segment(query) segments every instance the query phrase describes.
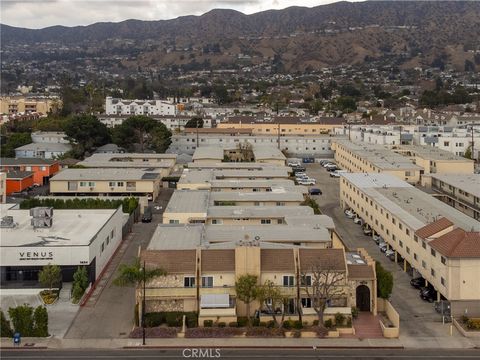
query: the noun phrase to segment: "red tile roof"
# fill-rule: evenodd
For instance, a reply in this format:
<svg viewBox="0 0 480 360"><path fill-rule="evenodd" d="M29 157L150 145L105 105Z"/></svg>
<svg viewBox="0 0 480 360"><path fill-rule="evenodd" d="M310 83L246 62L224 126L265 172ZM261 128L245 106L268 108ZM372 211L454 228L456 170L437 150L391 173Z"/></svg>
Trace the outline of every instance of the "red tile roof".
<svg viewBox="0 0 480 360"><path fill-rule="evenodd" d="M416 235L421 238L426 239L444 230L453 225L451 221L444 217L441 218L415 231L415 235Z"/></svg>
<svg viewBox="0 0 480 360"><path fill-rule="evenodd" d="M480 258L480 232L467 232L460 228L458 228L429 242L429 245L443 255L447 257L458 258Z"/></svg>
<svg viewBox="0 0 480 360"><path fill-rule="evenodd" d="M295 272L295 268L294 257L293 249L261 249L261 271L286 271Z"/></svg>
<svg viewBox="0 0 480 360"><path fill-rule="evenodd" d="M373 266L367 265L347 265L348 269L348 278L351 280L372 280L375 278L373 268Z"/></svg>
<svg viewBox="0 0 480 360"><path fill-rule="evenodd" d="M209 272L235 271L235 249L219 250L215 249L213 250L202 250L201 255L201 265L202 271Z"/></svg>

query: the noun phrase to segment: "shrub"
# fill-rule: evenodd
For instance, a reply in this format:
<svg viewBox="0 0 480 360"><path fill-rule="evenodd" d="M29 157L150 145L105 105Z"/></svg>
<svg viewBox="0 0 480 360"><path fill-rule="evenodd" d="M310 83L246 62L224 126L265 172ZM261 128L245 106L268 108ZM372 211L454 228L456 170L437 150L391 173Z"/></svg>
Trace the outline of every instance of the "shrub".
<svg viewBox="0 0 480 360"><path fill-rule="evenodd" d="M301 331L299 330L295 330L293 333L293 337L296 338L300 338L301 336Z"/></svg>
<svg viewBox="0 0 480 360"><path fill-rule="evenodd" d="M135 304L134 311L134 318L135 324L133 325L138 326L139 326L139 304L137 304L139 303Z"/></svg>
<svg viewBox="0 0 480 360"><path fill-rule="evenodd" d="M303 323L303 327L307 327L309 325L308 321L304 321Z"/></svg>
<svg viewBox="0 0 480 360"><path fill-rule="evenodd" d="M237 320L238 327L245 327L248 323L248 318L246 317L238 317Z"/></svg>
<svg viewBox="0 0 480 360"><path fill-rule="evenodd" d="M314 320L312 323L313 326L318 326L319 324L319 320Z"/></svg>
<svg viewBox="0 0 480 360"><path fill-rule="evenodd" d="M292 328L292 322L289 320L285 320L283 323L283 328L288 330Z"/></svg>
<svg viewBox="0 0 480 360"><path fill-rule="evenodd" d="M243 333L242 329L234 328L229 328L207 327L202 328L195 328L187 329L185 335L186 338L225 338L232 337L236 335L239 335Z"/></svg>
<svg viewBox="0 0 480 360"><path fill-rule="evenodd" d="M267 322L267 328L275 328L276 326L276 322L273 320L271 320Z"/></svg>
<svg viewBox="0 0 480 360"><path fill-rule="evenodd" d="M145 316L145 326L148 327L156 327L166 323L166 313L156 312L154 313L146 313Z"/></svg>
<svg viewBox="0 0 480 360"><path fill-rule="evenodd" d="M293 322L293 328L299 330L297 329L302 329L303 325L301 321L297 320L296 320L294 321Z"/></svg>
<svg viewBox="0 0 480 360"><path fill-rule="evenodd" d="M353 318L349 317L348 316L346 325L349 327L353 326L352 325L352 319Z"/></svg>
<svg viewBox="0 0 480 360"><path fill-rule="evenodd" d="M260 322L260 319L258 318L254 318L252 322L252 325L256 327L259 326Z"/></svg>
<svg viewBox="0 0 480 360"><path fill-rule="evenodd" d="M48 332L48 314L47 309L43 306L38 306L35 310L33 315L34 323L34 327L33 332L34 336L39 337L46 337L49 335Z"/></svg>
<svg viewBox="0 0 480 360"><path fill-rule="evenodd" d="M333 327L333 323L331 319L329 319L325 321L324 324L326 328L331 329Z"/></svg>
<svg viewBox="0 0 480 360"><path fill-rule="evenodd" d="M213 325L213 320L204 320L204 327L212 327Z"/></svg>
<svg viewBox="0 0 480 360"><path fill-rule="evenodd" d="M196 312L187 312L186 314L185 312L186 318L186 326L189 328L197 327L198 325L198 317Z"/></svg>
<svg viewBox="0 0 480 360"><path fill-rule="evenodd" d="M354 306L354 307L351 308L352 314L353 319L356 319L358 316L359 312L358 308Z"/></svg>
<svg viewBox="0 0 480 360"><path fill-rule="evenodd" d="M465 324L468 322L469 318L467 316L463 315L461 317L461 321L464 325Z"/></svg>
<svg viewBox="0 0 480 360"><path fill-rule="evenodd" d="M227 325L229 325L229 327L233 327L234 328L238 327L238 323L236 322L231 322Z"/></svg>
<svg viewBox="0 0 480 360"><path fill-rule="evenodd" d="M11 337L13 336L13 332L11 328L10 322L7 319L5 315L1 309L0 311L0 337Z"/></svg>
<svg viewBox="0 0 480 360"><path fill-rule="evenodd" d="M261 327L267 327L267 322L260 322L259 325Z"/></svg>
<svg viewBox="0 0 480 360"><path fill-rule="evenodd" d="M175 338L177 335L177 328L157 327L154 327L145 329L146 335L149 338ZM132 338L142 338L142 333L143 331L141 327L137 327L130 333L129 337Z"/></svg>
<svg viewBox="0 0 480 360"><path fill-rule="evenodd" d="M392 293L393 287L393 277L392 273L384 269L380 263L376 262L377 285L377 296L384 299L388 299Z"/></svg>
<svg viewBox="0 0 480 360"><path fill-rule="evenodd" d="M166 315L166 320L167 326L172 327L178 327L183 325L183 313L177 312L167 312Z"/></svg>
<svg viewBox="0 0 480 360"><path fill-rule="evenodd" d="M469 319L466 324L467 324L467 328L471 330L480 330L480 319L476 318L477 319Z"/></svg>
<svg viewBox="0 0 480 360"><path fill-rule="evenodd" d="M345 319L345 315L342 314L337 312L335 315L335 322L336 326L342 326L344 323Z"/></svg>
<svg viewBox="0 0 480 360"><path fill-rule="evenodd" d="M256 327L252 327L247 329L246 334L247 337L284 337L284 333L283 329L277 328Z"/></svg>
<svg viewBox="0 0 480 360"><path fill-rule="evenodd" d="M24 304L16 307L17 308L9 308L8 312L13 325L14 332L18 332L23 336L32 336L32 330L34 327L33 313L34 311L33 307L29 306L28 304Z"/></svg>
<svg viewBox="0 0 480 360"><path fill-rule="evenodd" d="M226 323L224 322L220 322L216 325L220 328L222 328L226 327Z"/></svg>
<svg viewBox="0 0 480 360"><path fill-rule="evenodd" d="M75 272L73 276L74 281L73 282L72 291L72 295L74 302L78 302L80 300L88 286L89 281L88 280L88 276L87 272L86 267L82 266L82 267L79 266Z"/></svg>
<svg viewBox="0 0 480 360"><path fill-rule="evenodd" d="M57 291L59 290L51 290L53 291L48 290L44 290L40 292L40 295L44 303L45 304L50 305L48 304L53 304L58 297L59 292Z"/></svg>

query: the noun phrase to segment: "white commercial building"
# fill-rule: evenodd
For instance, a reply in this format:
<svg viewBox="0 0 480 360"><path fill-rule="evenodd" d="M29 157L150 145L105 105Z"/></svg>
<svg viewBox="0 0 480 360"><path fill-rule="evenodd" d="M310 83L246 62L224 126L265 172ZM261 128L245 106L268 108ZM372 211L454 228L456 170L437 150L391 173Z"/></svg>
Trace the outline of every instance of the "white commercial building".
<svg viewBox="0 0 480 360"><path fill-rule="evenodd" d="M131 100L108 97L106 97L105 108L106 115L174 115L177 113L177 109L176 105L162 100Z"/></svg>
<svg viewBox="0 0 480 360"><path fill-rule="evenodd" d="M34 219L30 214L30 210L13 209L11 204L2 204L1 209L1 240L0 253L1 265L0 270L2 286L35 286L38 281L38 273L44 265L53 264L61 267L63 281L72 281L73 275L78 266L86 266L90 282L94 282L99 276L122 240L122 227L128 216L122 212L121 207L117 209L61 210L54 209L49 225L42 226L37 223L33 227Z"/></svg>

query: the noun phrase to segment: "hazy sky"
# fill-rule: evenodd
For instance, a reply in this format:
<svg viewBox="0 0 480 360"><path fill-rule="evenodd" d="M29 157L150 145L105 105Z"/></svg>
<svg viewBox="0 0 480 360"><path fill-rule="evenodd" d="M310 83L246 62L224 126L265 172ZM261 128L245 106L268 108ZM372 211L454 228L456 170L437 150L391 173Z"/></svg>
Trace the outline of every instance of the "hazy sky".
<svg viewBox="0 0 480 360"><path fill-rule="evenodd" d="M185 15L200 15L214 8L225 8L234 9L249 14L270 9L280 9L294 5L313 6L335 2L335 0L225 0L218 1L212 0L124 0L113 0L109 1L101 0L0 0L1 12L0 17L1 23L26 28L41 28L54 25L63 25L67 26L84 25L105 21L116 22L128 19L152 20L169 19Z"/></svg>

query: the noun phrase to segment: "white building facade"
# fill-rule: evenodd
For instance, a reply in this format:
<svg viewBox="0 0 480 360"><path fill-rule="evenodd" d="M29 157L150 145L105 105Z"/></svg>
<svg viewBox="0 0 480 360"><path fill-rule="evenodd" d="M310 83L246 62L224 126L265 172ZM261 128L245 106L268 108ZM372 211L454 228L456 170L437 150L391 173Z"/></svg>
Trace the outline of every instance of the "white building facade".
<svg viewBox="0 0 480 360"><path fill-rule="evenodd" d="M110 97L106 97L105 106L105 113L108 115L126 115L130 116L135 115L168 115L172 116L177 114L177 109L176 105L162 100L130 100Z"/></svg>

